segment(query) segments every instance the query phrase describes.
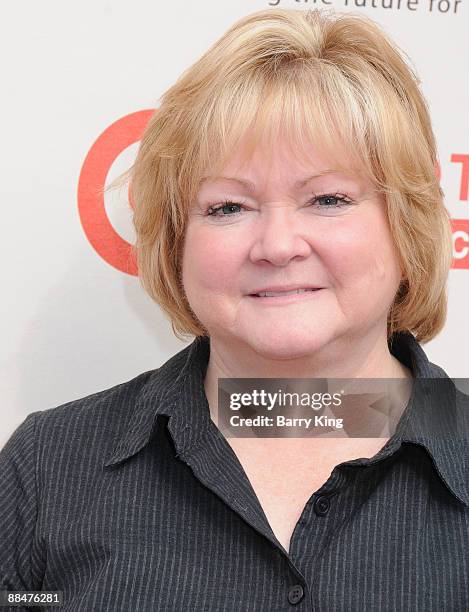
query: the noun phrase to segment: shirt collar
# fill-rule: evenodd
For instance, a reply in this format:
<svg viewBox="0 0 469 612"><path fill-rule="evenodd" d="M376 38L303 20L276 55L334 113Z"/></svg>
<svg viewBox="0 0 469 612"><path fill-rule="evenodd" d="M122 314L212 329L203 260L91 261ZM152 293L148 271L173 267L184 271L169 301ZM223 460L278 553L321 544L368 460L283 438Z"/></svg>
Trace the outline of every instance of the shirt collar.
<svg viewBox="0 0 469 612"><path fill-rule="evenodd" d="M469 507L469 486L466 474L466 460L468 445L466 430L462 425L467 418L468 398L459 391L443 369L429 361L421 346L410 332L396 332L392 338L389 347L392 354L412 371L414 379L412 395L392 437L380 453L391 450L395 452L403 442L422 445L429 453L435 465L438 475L456 498ZM117 437L104 465L109 466L124 461L138 452L150 442L159 415L168 417L168 425L176 450L176 456L186 456L197 446L202 443L209 427L213 427L204 388L204 379L210 353L210 338L200 336L168 360L158 369L148 372L148 377L138 393L134 407L128 406L132 412L127 429ZM434 436L435 426L440 433Z"/></svg>

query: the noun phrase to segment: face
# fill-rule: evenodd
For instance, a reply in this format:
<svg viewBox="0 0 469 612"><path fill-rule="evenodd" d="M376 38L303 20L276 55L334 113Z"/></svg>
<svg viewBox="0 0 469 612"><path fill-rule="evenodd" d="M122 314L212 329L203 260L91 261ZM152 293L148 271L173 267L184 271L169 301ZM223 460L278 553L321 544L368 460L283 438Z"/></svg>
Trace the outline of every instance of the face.
<svg viewBox="0 0 469 612"><path fill-rule="evenodd" d="M386 215L384 199L360 173L340 173L331 161L312 148L307 160L292 154L286 142L278 141L274 153L269 150L269 163L262 147L257 148L249 161L244 161L242 150L232 156L220 175L237 179L211 178L202 182L196 200L191 205L184 244L182 278L187 297L192 309L207 330L212 340L249 348L269 359L287 359L309 355L333 343L352 342L380 330L386 333L387 315L401 280L401 272ZM284 294L290 288L309 289L296 294Z"/></svg>

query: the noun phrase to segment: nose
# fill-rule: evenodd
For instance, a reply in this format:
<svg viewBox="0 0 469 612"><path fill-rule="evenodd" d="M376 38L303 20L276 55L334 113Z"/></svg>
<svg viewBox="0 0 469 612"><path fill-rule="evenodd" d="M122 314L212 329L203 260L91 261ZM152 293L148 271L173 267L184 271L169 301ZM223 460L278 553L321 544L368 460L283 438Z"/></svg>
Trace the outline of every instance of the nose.
<svg viewBox="0 0 469 612"><path fill-rule="evenodd" d="M285 266L293 259L307 257L311 252L311 247L304 234L305 227L296 209L286 205L279 205L271 208L261 214L256 224L250 256L251 261L256 263L266 261L278 266Z"/></svg>

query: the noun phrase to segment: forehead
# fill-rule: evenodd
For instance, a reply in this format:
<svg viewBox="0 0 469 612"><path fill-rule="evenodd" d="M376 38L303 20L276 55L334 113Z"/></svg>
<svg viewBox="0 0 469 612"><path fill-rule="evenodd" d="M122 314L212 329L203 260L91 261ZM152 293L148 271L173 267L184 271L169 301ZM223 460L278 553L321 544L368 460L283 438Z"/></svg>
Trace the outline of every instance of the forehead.
<svg viewBox="0 0 469 612"><path fill-rule="evenodd" d="M325 148L311 143L294 143L285 138L279 138L274 142L262 142L252 145L245 137L238 146L228 153L212 167L207 168L200 180L199 186L209 185L213 183L240 185L248 191L254 191L258 182L263 180L287 182L293 189L301 189L308 185L313 179L330 176L342 176L349 179L358 178L363 178L363 169L357 159L347 155L339 141L334 145L332 140Z"/></svg>

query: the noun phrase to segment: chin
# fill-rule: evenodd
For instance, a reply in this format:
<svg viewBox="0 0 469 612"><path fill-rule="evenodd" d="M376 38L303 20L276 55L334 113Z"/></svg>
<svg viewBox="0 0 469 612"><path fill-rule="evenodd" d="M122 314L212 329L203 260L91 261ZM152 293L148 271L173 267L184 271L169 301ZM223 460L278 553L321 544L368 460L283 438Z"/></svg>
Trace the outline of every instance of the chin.
<svg viewBox="0 0 469 612"><path fill-rule="evenodd" d="M323 333L319 334L305 333L304 329L296 332L290 328L285 330L270 330L269 333L260 334L258 330L248 335L246 341L252 349L266 359L289 359L300 358L309 356L325 345L326 341Z"/></svg>

